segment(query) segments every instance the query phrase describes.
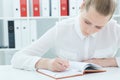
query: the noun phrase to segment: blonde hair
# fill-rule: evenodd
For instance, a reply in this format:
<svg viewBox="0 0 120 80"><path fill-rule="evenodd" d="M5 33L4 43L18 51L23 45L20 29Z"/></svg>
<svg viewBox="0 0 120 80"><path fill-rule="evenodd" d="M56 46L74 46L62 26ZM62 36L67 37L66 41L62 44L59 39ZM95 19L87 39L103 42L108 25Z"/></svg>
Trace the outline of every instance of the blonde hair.
<svg viewBox="0 0 120 80"><path fill-rule="evenodd" d="M116 0L84 0L85 5L85 9L88 11L91 6L94 7L97 12L105 16L111 15L112 16L115 10L116 6Z"/></svg>

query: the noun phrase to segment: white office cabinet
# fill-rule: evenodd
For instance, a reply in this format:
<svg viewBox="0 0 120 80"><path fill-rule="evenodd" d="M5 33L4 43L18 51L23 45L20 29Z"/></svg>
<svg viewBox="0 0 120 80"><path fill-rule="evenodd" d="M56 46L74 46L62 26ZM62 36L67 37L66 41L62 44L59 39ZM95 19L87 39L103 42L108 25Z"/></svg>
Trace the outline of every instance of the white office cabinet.
<svg viewBox="0 0 120 80"><path fill-rule="evenodd" d="M40 0L40 3L39 3L41 11L41 15L45 17L49 17L50 15L50 0Z"/></svg>
<svg viewBox="0 0 120 80"><path fill-rule="evenodd" d="M21 29L22 39L22 47L27 46L30 44L30 26L27 21L28 20L22 20L21 23L21 27L20 25ZM35 25L35 27L36 27L36 26Z"/></svg>
<svg viewBox="0 0 120 80"><path fill-rule="evenodd" d="M14 22L15 34L15 48L17 49L21 49L22 45L22 30L21 32L22 28L21 25L21 20L15 20Z"/></svg>
<svg viewBox="0 0 120 80"><path fill-rule="evenodd" d="M20 17L20 0L13 0L13 15L16 17Z"/></svg>
<svg viewBox="0 0 120 80"><path fill-rule="evenodd" d="M29 24L30 24L29 28L30 26L30 35L29 33L30 37L30 43L31 43L37 40L37 32L36 25L37 27L36 23L37 24L36 20L30 20Z"/></svg>
<svg viewBox="0 0 120 80"><path fill-rule="evenodd" d="M3 1L1 0L0 5L0 9L1 11L0 14L1 19L3 15Z"/></svg>
<svg viewBox="0 0 120 80"><path fill-rule="evenodd" d="M50 6L51 10L50 8L51 16L56 17L60 16L60 3L59 5L60 1L61 0L51 0L50 5L51 3L51 8Z"/></svg>

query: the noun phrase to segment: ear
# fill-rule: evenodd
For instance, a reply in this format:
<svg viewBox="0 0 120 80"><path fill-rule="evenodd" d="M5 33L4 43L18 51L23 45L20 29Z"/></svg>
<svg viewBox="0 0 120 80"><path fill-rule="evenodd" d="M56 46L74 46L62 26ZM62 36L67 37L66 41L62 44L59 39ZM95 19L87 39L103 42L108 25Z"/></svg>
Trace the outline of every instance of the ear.
<svg viewBox="0 0 120 80"><path fill-rule="evenodd" d="M83 1L80 6L80 9L84 9L85 5L85 0L83 0Z"/></svg>

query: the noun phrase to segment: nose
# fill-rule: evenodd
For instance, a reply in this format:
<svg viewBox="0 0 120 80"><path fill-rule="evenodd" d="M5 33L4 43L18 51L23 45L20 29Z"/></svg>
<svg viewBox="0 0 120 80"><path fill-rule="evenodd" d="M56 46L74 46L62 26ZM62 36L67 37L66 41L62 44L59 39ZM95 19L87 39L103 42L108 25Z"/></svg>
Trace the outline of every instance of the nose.
<svg viewBox="0 0 120 80"><path fill-rule="evenodd" d="M92 26L94 25L90 26L87 32L89 34L90 34L94 32L94 26Z"/></svg>

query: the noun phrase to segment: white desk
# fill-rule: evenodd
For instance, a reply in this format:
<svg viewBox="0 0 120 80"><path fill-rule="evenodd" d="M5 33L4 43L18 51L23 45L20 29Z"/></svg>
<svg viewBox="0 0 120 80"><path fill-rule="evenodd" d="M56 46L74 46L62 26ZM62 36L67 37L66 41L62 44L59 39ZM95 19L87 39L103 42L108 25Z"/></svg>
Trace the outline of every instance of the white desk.
<svg viewBox="0 0 120 80"><path fill-rule="evenodd" d="M30 71L21 70L17 69L13 69L12 66L9 65L5 66L4 65L2 66L1 64L0 69L0 80L55 80L53 79L52 79L43 75L40 74L36 72ZM83 76L82 76L71 78L63 79L66 80L120 80L120 68L106 68L107 72L97 73L86 74Z"/></svg>

